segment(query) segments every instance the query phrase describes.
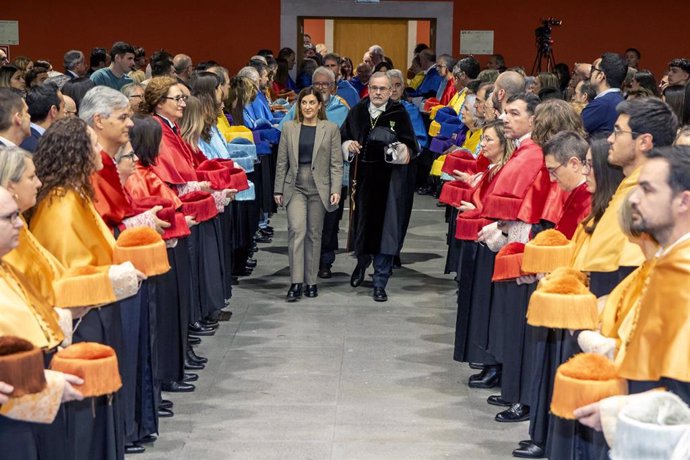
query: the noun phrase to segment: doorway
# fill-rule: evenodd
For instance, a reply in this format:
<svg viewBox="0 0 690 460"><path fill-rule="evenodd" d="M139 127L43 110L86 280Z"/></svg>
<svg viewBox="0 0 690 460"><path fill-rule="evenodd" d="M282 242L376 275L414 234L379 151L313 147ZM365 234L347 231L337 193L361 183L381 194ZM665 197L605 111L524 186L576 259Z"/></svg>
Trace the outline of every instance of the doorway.
<svg viewBox="0 0 690 460"><path fill-rule="evenodd" d="M305 34L309 35L313 44L323 43L329 51L333 51L343 57L348 56L355 66L362 61L362 55L371 45L376 44L383 48L387 57L391 58L396 68L405 71L411 63L414 47L419 43L424 43L434 49L436 40L434 19L401 19L379 18L311 18L298 17L298 25L297 29L300 33L297 42L301 43Z"/></svg>

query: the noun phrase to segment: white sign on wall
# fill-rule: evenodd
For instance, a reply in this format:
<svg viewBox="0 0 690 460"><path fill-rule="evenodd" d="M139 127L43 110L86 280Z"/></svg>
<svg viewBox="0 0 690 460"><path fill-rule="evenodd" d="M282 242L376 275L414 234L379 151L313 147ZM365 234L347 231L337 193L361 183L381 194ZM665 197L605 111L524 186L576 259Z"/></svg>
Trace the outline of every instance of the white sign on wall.
<svg viewBox="0 0 690 460"><path fill-rule="evenodd" d="M0 44L13 45L19 45L18 21L0 20Z"/></svg>
<svg viewBox="0 0 690 460"><path fill-rule="evenodd" d="M494 31L468 30L461 30L460 39L460 55L490 55L494 53L493 49L494 45Z"/></svg>

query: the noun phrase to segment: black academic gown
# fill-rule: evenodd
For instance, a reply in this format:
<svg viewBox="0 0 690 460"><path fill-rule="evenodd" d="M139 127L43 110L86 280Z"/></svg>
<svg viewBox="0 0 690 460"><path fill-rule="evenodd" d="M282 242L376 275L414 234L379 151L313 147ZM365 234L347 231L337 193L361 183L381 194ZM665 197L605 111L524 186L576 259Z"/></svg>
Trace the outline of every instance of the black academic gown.
<svg viewBox="0 0 690 460"><path fill-rule="evenodd" d="M413 160L419 152L413 127L408 114L403 105L398 102L388 101L385 111L375 120L371 119L369 112L370 98L365 98L351 109L341 129L341 137L343 142L350 140L358 141L364 148L353 162L351 172L354 182L352 193L354 202L349 239L356 255L370 255L377 254L396 255L402 243L414 190L414 185L409 179L408 169L410 165L393 165L386 163L384 157L387 144L369 140L372 125L392 130L398 141L407 145Z"/></svg>

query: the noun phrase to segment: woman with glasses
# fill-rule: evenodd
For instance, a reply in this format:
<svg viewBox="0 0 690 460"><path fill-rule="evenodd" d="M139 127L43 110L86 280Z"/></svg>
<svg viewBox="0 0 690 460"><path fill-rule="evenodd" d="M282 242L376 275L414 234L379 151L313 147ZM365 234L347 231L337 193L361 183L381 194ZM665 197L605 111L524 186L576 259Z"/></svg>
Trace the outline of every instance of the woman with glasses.
<svg viewBox="0 0 690 460"><path fill-rule="evenodd" d="M286 297L287 302L293 302L301 298L305 281L304 296L312 298L318 295L316 282L320 259L321 239L325 214L337 209L340 201L343 167L340 145L340 133L337 125L327 121L321 92L312 87L307 87L299 93L296 104L297 108L295 120L284 124L280 141L277 161L274 197L276 204L287 208L288 228L288 244L291 284Z"/></svg>
<svg viewBox="0 0 690 460"><path fill-rule="evenodd" d="M185 202L185 195L196 192L195 196L201 192L210 193L218 209L228 204L226 191L213 191L209 182L198 180L195 167L207 158L195 146L189 145L182 136L192 134L193 127L203 127L205 122L199 104L194 105L197 110L182 123L188 99L175 79L168 77L155 77L148 84L145 93L145 108L162 127L162 138L157 159L152 169L161 180L177 191L181 199ZM193 301L190 310L190 331L195 334L212 335L218 326L215 316L220 309L224 307L225 291L221 277L230 275L223 272L221 256L222 250L219 241L218 217L209 216L193 228L191 237L193 273L198 273L200 277L194 278ZM196 365L187 368L202 369ZM180 127L184 123L185 131Z"/></svg>

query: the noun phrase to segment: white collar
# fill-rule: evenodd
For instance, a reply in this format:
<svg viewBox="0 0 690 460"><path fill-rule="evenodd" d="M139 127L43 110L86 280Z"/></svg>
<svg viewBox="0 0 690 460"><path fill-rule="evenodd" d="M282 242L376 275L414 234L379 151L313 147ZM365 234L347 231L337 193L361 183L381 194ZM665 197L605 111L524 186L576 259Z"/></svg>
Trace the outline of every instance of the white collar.
<svg viewBox="0 0 690 460"><path fill-rule="evenodd" d="M0 143L4 144L8 147L16 147L17 145L15 143L4 137L0 136Z"/></svg>
<svg viewBox="0 0 690 460"><path fill-rule="evenodd" d="M31 124L31 128L35 129L40 135L43 135L45 133L46 129L39 125L32 122Z"/></svg>
<svg viewBox="0 0 690 460"><path fill-rule="evenodd" d="M682 236L672 243L665 247L661 247L657 252L655 256L659 258L666 256L674 247L681 243L685 241L690 240L690 231Z"/></svg>
<svg viewBox="0 0 690 460"><path fill-rule="evenodd" d="M368 109L369 113L372 118L376 118L384 112L385 112L388 102L386 102L386 103L379 107L375 107L372 102L369 104L369 108Z"/></svg>
<svg viewBox="0 0 690 460"><path fill-rule="evenodd" d="M175 124L170 120L164 116L158 113L156 113L156 115L163 119L168 125L170 127L174 129L175 128Z"/></svg>
<svg viewBox="0 0 690 460"><path fill-rule="evenodd" d="M617 92L621 93L621 89L617 88L610 88L604 91L603 91L596 96L595 99L605 96L607 94Z"/></svg>
<svg viewBox="0 0 690 460"><path fill-rule="evenodd" d="M530 138L532 133L533 132L529 132L527 133L515 141L516 147L517 148L521 147L520 146L525 140Z"/></svg>

